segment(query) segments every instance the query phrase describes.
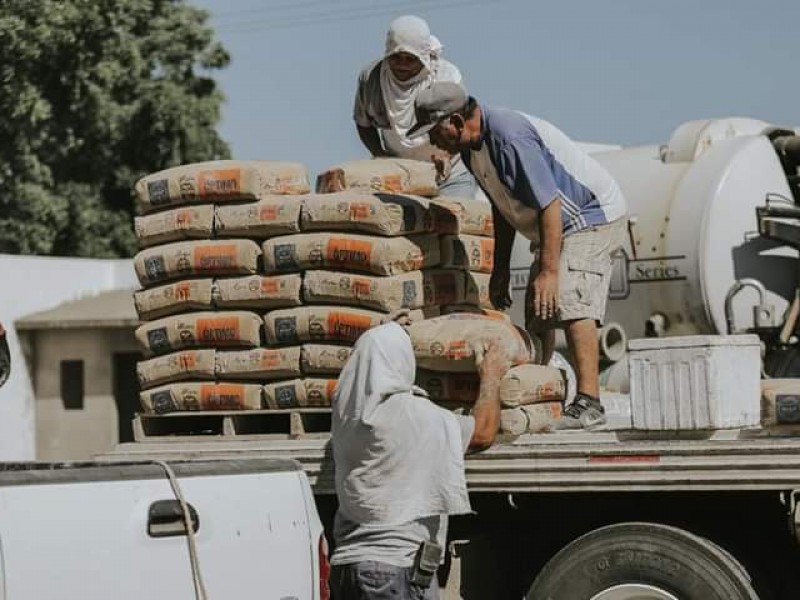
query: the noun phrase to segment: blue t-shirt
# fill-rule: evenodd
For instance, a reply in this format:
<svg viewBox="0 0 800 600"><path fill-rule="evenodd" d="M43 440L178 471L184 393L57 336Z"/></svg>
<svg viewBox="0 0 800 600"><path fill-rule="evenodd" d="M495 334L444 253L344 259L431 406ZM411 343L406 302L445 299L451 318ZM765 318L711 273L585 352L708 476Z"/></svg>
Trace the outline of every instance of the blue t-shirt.
<svg viewBox="0 0 800 600"><path fill-rule="evenodd" d="M496 207L512 226L531 239L535 238L534 228L538 212L547 207L558 196L561 200L562 231L567 235L590 227L607 224L625 216L627 209L624 197L617 183L603 167L552 124L517 111L496 109L481 105L481 148L463 152L462 157L465 163Z"/></svg>

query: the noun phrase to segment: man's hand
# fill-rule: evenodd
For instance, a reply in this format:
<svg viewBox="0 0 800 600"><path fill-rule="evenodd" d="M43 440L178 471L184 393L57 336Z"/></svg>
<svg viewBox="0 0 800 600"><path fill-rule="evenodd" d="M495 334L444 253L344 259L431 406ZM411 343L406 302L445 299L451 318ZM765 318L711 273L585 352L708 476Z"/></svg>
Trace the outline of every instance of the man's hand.
<svg viewBox="0 0 800 600"><path fill-rule="evenodd" d="M410 313L410 310L406 308L402 308L385 315L381 319L381 325L390 322L395 322L405 328L409 327L413 323L413 319Z"/></svg>
<svg viewBox="0 0 800 600"><path fill-rule="evenodd" d="M491 339L486 346L476 366L482 386L486 382L499 382L506 373L512 367L512 362L508 353L499 340Z"/></svg>
<svg viewBox="0 0 800 600"><path fill-rule="evenodd" d="M436 169L436 178L437 184L440 184L450 176L451 166L450 156L445 153L440 154L431 154L431 159Z"/></svg>
<svg viewBox="0 0 800 600"><path fill-rule="evenodd" d="M534 315L541 319L548 319L555 316L558 309L558 272L554 271L541 271L535 278L533 282L533 307Z"/></svg>
<svg viewBox="0 0 800 600"><path fill-rule="evenodd" d="M489 293L491 302L494 307L499 310L504 310L512 306L512 300L509 292L510 280L510 268L506 267L501 267L496 264L492 271L489 284Z"/></svg>

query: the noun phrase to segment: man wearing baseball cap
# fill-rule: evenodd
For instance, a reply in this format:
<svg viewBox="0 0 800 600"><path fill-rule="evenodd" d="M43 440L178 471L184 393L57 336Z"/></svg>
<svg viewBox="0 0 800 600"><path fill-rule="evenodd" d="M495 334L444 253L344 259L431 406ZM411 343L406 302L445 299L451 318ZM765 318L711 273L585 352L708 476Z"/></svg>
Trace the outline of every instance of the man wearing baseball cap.
<svg viewBox="0 0 800 600"><path fill-rule="evenodd" d="M408 132L410 138L428 133L433 144L445 151L459 154L492 203L495 232L495 260L490 282L491 301L499 310L509 308L510 261L514 238L517 231L530 240L534 255L525 307L527 329L541 338L543 350L540 362L547 364L553 354L556 328L563 328L577 373L577 394L555 426L562 428L591 428L605 423L604 409L599 399L599 352L596 326L603 321L612 268L611 256L623 245L627 228L627 207L622 191L608 172L551 123L516 111L489 107L476 101L457 83L437 82L419 93L415 101L416 125Z"/></svg>

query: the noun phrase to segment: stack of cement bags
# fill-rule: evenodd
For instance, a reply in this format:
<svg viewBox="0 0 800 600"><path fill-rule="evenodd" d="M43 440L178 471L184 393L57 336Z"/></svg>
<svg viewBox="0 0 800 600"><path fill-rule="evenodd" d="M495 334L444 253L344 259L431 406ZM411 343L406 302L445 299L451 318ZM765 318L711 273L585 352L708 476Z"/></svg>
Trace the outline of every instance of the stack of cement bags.
<svg viewBox="0 0 800 600"><path fill-rule="evenodd" d="M261 409L263 392L257 380L260 368L266 373L277 358L262 351L262 316L265 309L300 304L300 282L298 277L265 277L261 271L261 246L252 239L298 230L300 202L295 195L310 192L306 168L296 163L256 161L216 161L173 168L145 177L135 185L141 215L134 224L142 248L134 260L136 272L143 289L135 293L135 306L143 324L136 330L136 338L149 359L138 364L142 406L146 411L160 413L184 410Z"/></svg>
<svg viewBox="0 0 800 600"><path fill-rule="evenodd" d="M488 314L454 313L411 325L409 329L418 369L417 384L429 393L431 399L445 407L457 409L471 406L478 398L480 384L477 367L488 344L494 341L500 345L512 366L500 382L500 399L504 409L501 425L506 433L517 434L547 430L553 419L560 417L562 404L566 394L566 382L562 371L554 367L533 364L533 346L527 333L514 326L506 316L487 312Z"/></svg>

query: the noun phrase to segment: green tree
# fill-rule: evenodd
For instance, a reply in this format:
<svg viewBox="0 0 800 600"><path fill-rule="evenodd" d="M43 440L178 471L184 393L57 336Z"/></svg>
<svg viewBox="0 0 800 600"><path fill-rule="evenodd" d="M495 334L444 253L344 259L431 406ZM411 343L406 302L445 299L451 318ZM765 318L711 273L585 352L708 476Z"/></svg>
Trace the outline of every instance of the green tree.
<svg viewBox="0 0 800 600"><path fill-rule="evenodd" d="M180 0L5 0L0 3L0 252L104 257L129 256L137 250L132 225L135 206L132 185L142 175L178 164L229 157L229 148L216 132L223 98L210 74L230 63L229 55L215 39L206 12Z"/></svg>

